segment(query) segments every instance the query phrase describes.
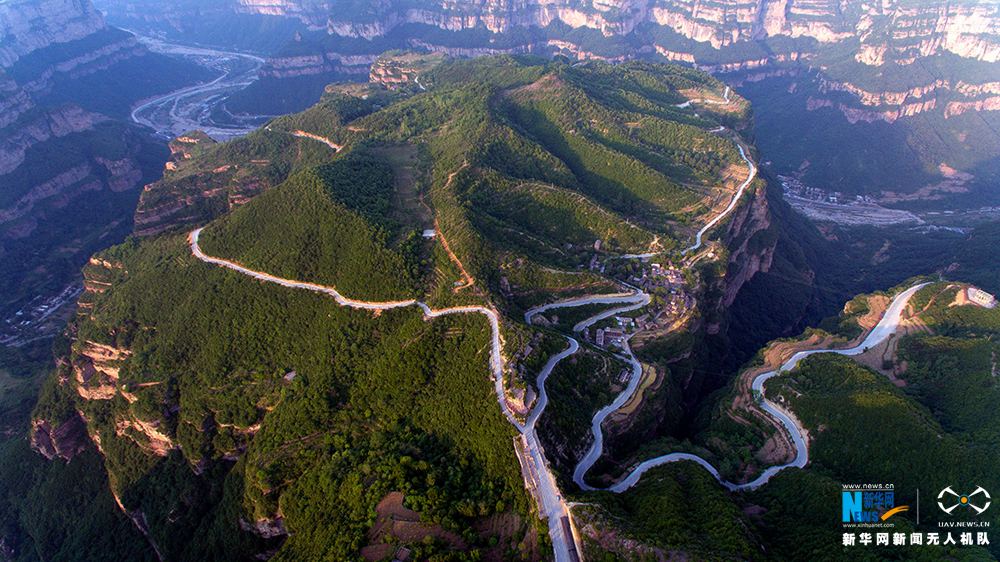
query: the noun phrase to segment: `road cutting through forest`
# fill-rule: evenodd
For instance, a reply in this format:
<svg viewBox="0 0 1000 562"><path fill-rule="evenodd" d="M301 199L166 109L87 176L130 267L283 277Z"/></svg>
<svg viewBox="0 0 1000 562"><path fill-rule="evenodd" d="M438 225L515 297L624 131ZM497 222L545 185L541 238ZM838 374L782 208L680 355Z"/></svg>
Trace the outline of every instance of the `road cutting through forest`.
<svg viewBox="0 0 1000 562"><path fill-rule="evenodd" d="M497 398L504 416L518 432L526 454L518 456L526 463L525 485L534 489L540 512L547 520L556 562L579 560L580 546L570 523L570 510L560 491L536 432L537 422L550 401L545 384L555 367L563 360L578 352L580 345L575 338L566 336L567 348L549 358L535 380L539 397L522 423L507 402L504 381L505 362L498 314L492 307L471 305L434 309L424 302L415 299L392 301L362 301L344 296L334 287L283 278L251 269L233 261L206 255L198 245L202 227L190 232L189 243L192 254L201 261L226 268L261 281L326 294L341 306L373 311L417 307L429 319L455 314L483 314L489 322L491 330L490 369ZM804 430L792 415L764 397L764 385L772 377L795 368L801 360L810 355L828 352L855 356L896 332L903 311L911 296L925 285L916 285L897 296L881 319L861 344L852 348L810 350L797 353L776 369L757 376L751 386L761 398L760 406L788 433L795 448L795 458L787 464L769 467L755 480L743 484L725 481L716 468L703 458L687 453L672 453L643 461L607 490L620 493L634 486L648 470L671 462L690 461L701 465L725 487L733 491L754 489L764 484L780 471L790 467L804 467L808 461L808 447ZM597 490L585 481L586 474L603 453L603 422L631 398L641 382L642 366L629 346L630 335L623 341L622 350L632 370L625 389L609 404L599 410L591 420L592 444L574 469L573 480L583 491ZM578 333L607 318L643 308L651 302L651 296L637 289L627 293L586 296L539 306L525 313L524 320L530 325L535 316L551 310L603 304L611 307L575 324L573 331ZM757 174L757 167L749 158L743 146L736 142L740 155L748 167L748 175L735 192L728 205L697 232L693 244L682 252L684 256L701 248L706 234L734 210ZM458 263L463 281L460 289L475 282L448 248L449 258ZM722 103L729 103L729 87ZM448 176L449 184L460 169Z"/></svg>
<svg viewBox="0 0 1000 562"><path fill-rule="evenodd" d="M233 261L206 255L200 248L199 241L202 227L191 232L189 242L192 255L203 262L227 268L260 281L326 294L341 306L374 311L418 307L428 319L455 314L482 314L488 319L491 329L490 368L498 401L505 416L521 435L537 478L537 496L541 511L547 518L557 561L572 560L575 552L580 552L573 537L567 537L561 521L570 514L537 436L536 423L550 400L544 385L557 363L577 352L580 343L568 336L568 348L550 358L538 376L539 399L523 424L507 404L503 378L505 366L497 311L483 306L461 306L435 309L416 299L392 301L362 301L344 296L334 287L283 278L248 268ZM788 464L770 467L754 481L740 484L725 481L714 467L701 457L685 453L673 453L645 461L632 470L626 477L608 489L613 492L623 492L635 484L647 470L664 464L686 460L701 464L724 486L731 490L753 489L765 483L778 472L789 467L803 467L809 460L803 429L793 417L776 404L762 398L761 407L777 419L789 433L796 448L796 458ZM780 373L793 369L804 358L814 354L829 352L845 355L856 355L884 340L896 331L903 310L911 297L926 283L911 288L896 297L881 320L861 343L853 348L809 350L796 353L776 370L755 377L752 387L763 397L765 382ZM602 422L630 398L641 380L642 367L625 340L623 348L633 368L627 388L593 417L591 429L594 440L588 452L574 470L573 481L586 491L595 489L584 481L585 474L603 452ZM536 315L551 310L597 304L622 305L600 312L575 325L574 332L579 332L606 318L642 308L650 303L650 295L637 291L629 294L590 296L543 305L528 311L524 318L529 324Z"/></svg>

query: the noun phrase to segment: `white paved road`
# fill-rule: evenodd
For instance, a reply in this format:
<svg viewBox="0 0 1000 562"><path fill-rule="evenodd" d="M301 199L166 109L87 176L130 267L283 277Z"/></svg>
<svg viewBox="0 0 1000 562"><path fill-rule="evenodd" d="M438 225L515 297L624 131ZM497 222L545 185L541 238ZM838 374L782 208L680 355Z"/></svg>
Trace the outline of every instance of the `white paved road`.
<svg viewBox="0 0 1000 562"><path fill-rule="evenodd" d="M655 467L674 462L685 460L696 462L708 470L722 485L731 490L741 490L756 489L767 482L780 471L792 467L803 468L808 462L808 447L804 437L804 430L795 418L778 405L763 397L760 406L778 421L790 436L796 451L796 456L790 463L769 467L755 480L745 483L733 483L722 479L717 469L701 457L686 453L672 453L644 461L635 468L624 478L607 490L620 493L635 485L644 473ZM763 396L766 382L781 373L794 369L803 358L820 353L835 353L848 356L857 355L885 340L898 329L902 313L912 296L928 283L923 283L910 288L896 296L878 324L873 328L861 344L847 349L820 349L797 352L777 369L761 374L753 380L752 389ZM627 387L612 403L595 414L592 423L594 442L587 454L578 464L574 472L574 482L585 490L596 490L584 482L584 476L600 456L602 451L603 435L600 425L609 414L619 408L632 396L641 379L641 365L626 344L625 350L633 367L632 377Z"/></svg>
<svg viewBox="0 0 1000 562"><path fill-rule="evenodd" d="M333 287L282 278L250 269L232 261L206 255L199 246L200 228L190 233L189 242L192 253L199 260L230 269L258 280L296 289L308 290L329 295L341 306L369 310L385 310L415 306L420 308L427 319L454 314L480 313L488 319L491 329L490 368L498 401L506 418L523 435L532 469L538 476L539 510L547 516L555 558L559 562L571 560L571 546L575 538L566 536L560 520L571 515L537 437L536 425L549 400L545 384L555 366L562 360L577 352L579 345L575 339L568 337L568 348L550 358L538 376L539 399L524 423L519 421L507 403L503 380L504 364L498 314L490 308L479 306L462 306L435 310L415 299L391 301L363 301L346 297ZM650 469L667 463L688 460L702 465L723 485L731 490L753 489L762 485L784 468L805 466L808 461L808 448L798 422L775 404L763 398L761 407L777 419L789 434L796 449L796 459L785 465L770 467L754 481L740 484L725 481L710 463L698 456L686 453L674 453L650 459L640 464L609 490L616 493L624 491L636 484L644 473ZM810 350L797 353L777 369L758 376L751 386L763 396L765 382L778 374L792 369L804 358L814 354L828 352L854 356L882 341L897 330L902 312L909 300L925 283L908 289L896 297L881 320L860 345L847 349ZM603 452L603 435L601 425L608 415L620 408L634 393L641 381L642 367L625 340L624 351L632 367L632 373L626 388L613 402L596 413L590 424L594 440L588 452L574 470L574 482L585 490L594 490L584 480L584 476ZM639 309L649 304L650 296L637 290L628 294L590 296L540 306L527 312L524 319L530 324L533 316L550 310L596 304L621 305L601 312L575 325L574 331L579 332L608 317Z"/></svg>
<svg viewBox="0 0 1000 562"><path fill-rule="evenodd" d="M393 301L362 301L346 297L333 287L282 278L263 272L250 269L233 261L206 255L200 248L199 241L202 227L190 232L189 243L193 256L202 261L227 268L261 281L280 285L288 288L308 290L329 295L341 306L375 311L418 306L428 319L454 314L478 313L487 317L491 327L490 368L498 401L506 418L522 435L528 451L528 459L533 465L533 470L538 476L538 496L542 504L539 509L548 519L549 530L557 562L568 562L572 560L570 552L574 539L565 535L560 519L570 515L552 472L545 458L544 452L535 432L535 423L544 408L544 403L539 403L524 425L517 419L506 400L503 380L504 366L498 316L494 310L480 306L463 306L434 310L424 303L414 299ZM540 377L542 384L558 360L576 351L576 346L574 341L571 349L550 359L545 372Z"/></svg>
<svg viewBox="0 0 1000 562"><path fill-rule="evenodd" d="M756 177L758 170L756 166L747 156L744 148L741 144L737 143L737 147L741 157L748 167L748 177L739 187L726 208L712 219L701 229L697 232L694 244L683 251L682 256L697 250L703 245L703 238L706 233L713 228L735 209L746 190Z"/></svg>

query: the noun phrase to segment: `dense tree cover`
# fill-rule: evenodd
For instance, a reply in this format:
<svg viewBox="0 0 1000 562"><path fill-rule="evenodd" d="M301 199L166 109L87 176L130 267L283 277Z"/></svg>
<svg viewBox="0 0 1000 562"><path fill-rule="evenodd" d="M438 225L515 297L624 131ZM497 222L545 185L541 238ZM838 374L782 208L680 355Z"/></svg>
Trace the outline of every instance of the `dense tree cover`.
<svg viewBox="0 0 1000 562"><path fill-rule="evenodd" d="M1000 293L1000 277L997 273L996 264L1000 263L1000 223L994 222L978 225L961 243L952 262L954 268L953 277L972 283L994 294Z"/></svg>
<svg viewBox="0 0 1000 562"><path fill-rule="evenodd" d="M68 463L61 460L48 461L29 448L26 438L20 432L17 437L0 440L0 478L5 484L0 490L0 533L4 538L5 558L21 561L48 560L56 561L87 560L155 560L155 555L133 524L115 505L99 455L92 448Z"/></svg>
<svg viewBox="0 0 1000 562"><path fill-rule="evenodd" d="M303 111L313 105L331 83L352 81L356 75L347 75L337 72L331 72L313 75L275 78L277 77L262 76L248 86L229 96L226 101L226 109L235 114L247 114L284 115Z"/></svg>
<svg viewBox="0 0 1000 562"><path fill-rule="evenodd" d="M512 251L545 261L581 265L579 256L567 255L583 251L583 246L555 248L546 246L554 233L535 225L534 201L527 207L517 193L529 186L538 193L544 183L554 186L545 202L546 225L551 225L553 216L563 235L592 229L600 223L578 215L579 204L569 206L550 194L562 193L561 199L582 194L608 211L620 213L635 223L647 210L657 217L644 226L659 234L666 249L674 244L666 229L667 212L695 199L691 189L675 183L711 173L678 159L682 146L688 146L687 154L698 155L723 147L726 159L735 154L731 146L691 125L668 126L657 101L676 95L684 73L673 68L590 64L576 68L557 63L516 66L513 59L499 58L465 64L443 65L434 71L436 104L423 113L432 116L446 99L463 102L461 115L429 140L434 163L432 201L453 248L481 278L496 281L490 253ZM623 92L635 98L628 107L611 92L577 85L592 80L610 80L609 75L625 77ZM635 122L662 122L669 134L651 133L652 143L630 139ZM488 65L492 66L487 88L477 81ZM459 91L451 89L458 78L474 84ZM616 146L597 137L613 134L622 139ZM543 120L518 117L526 111L539 113ZM513 178L503 183L491 171ZM535 130L542 126L552 140ZM642 160L617 148L643 155ZM643 201L635 193L644 193L651 201ZM483 173L461 168L464 164ZM407 121L398 114L394 122ZM568 146L578 142L580 151ZM393 107L381 113L392 115Z"/></svg>
<svg viewBox="0 0 1000 562"><path fill-rule="evenodd" d="M940 335L936 336L907 338L901 344L900 356L907 368L904 375L908 385L908 391L929 407L945 428L980 446L997 447L1000 443L1000 420L995 413L999 389L996 384L994 366L995 357L1000 348L989 336L967 339Z"/></svg>
<svg viewBox="0 0 1000 562"><path fill-rule="evenodd" d="M513 258L499 265L503 275L514 292L506 302L512 309L511 314L522 313L534 306L555 300L571 298L577 296L620 292L620 288L605 277L593 272L563 271L544 267L538 264L518 258Z"/></svg>
<svg viewBox="0 0 1000 562"><path fill-rule="evenodd" d="M369 86L332 86L319 104L304 112L272 121L266 129L209 151L169 175L164 186L143 199L151 208L189 191L215 194L188 212L191 221L216 216L228 207L225 197L236 185L266 190L295 173L332 157L322 143L290 137L297 129L324 136L352 148L368 144L403 143L420 147L429 193L424 194L452 248L472 275L495 291L500 281L495 265L515 255L562 267L580 266L594 241L601 238L607 250L643 250L655 234L667 250L675 244L665 222L673 211L699 200L702 191L717 184L723 167L738 160L732 143L706 132L719 118L696 118L667 104L685 99L680 90L710 91L721 95L721 85L696 72L675 67L634 63L618 66L594 63L577 67L530 57L496 57L467 61L446 60L422 73L431 90L381 94ZM575 153L550 145L516 117L522 93L554 81L561 85L528 111L545 111L554 133L566 142L582 143ZM699 208L695 204L674 219L692 219ZM632 226L647 211L646 229ZM219 172L224 161L239 163L235 168ZM433 267L448 272L449 266L434 259Z"/></svg>
<svg viewBox="0 0 1000 562"><path fill-rule="evenodd" d="M929 408L945 429L964 441L977 447L996 448L1000 442L1000 418L995 407L1000 396L997 361L1000 347L996 340L1000 332L1000 309L986 309L971 305L953 306L958 292L966 290L964 285L936 284L922 291L918 297L929 300L921 317L933 333L917 333L902 339L899 344L899 364L906 367L901 375L907 382L907 392Z"/></svg>
<svg viewBox="0 0 1000 562"><path fill-rule="evenodd" d="M605 126L600 112L587 112L588 100L555 77L550 77L547 83L539 83L539 91L527 90L516 92L503 107L514 122L535 140L563 161L578 179L583 192L615 210L629 216L638 216L650 223L662 222L673 212L694 202L694 198L658 171L645 166L641 161L611 147L590 136L583 120L595 120L598 127Z"/></svg>
<svg viewBox="0 0 1000 562"><path fill-rule="evenodd" d="M612 401L616 393L623 388L620 378L622 371L629 367L626 363L604 352L592 349L585 349L561 362L554 368L546 383L550 399L544 415L540 419L538 429L539 435L545 445L549 459L563 474L571 475L576 463L590 445L593 439L590 433L590 421L596 411ZM574 486L567 482L566 487Z"/></svg>
<svg viewBox="0 0 1000 562"><path fill-rule="evenodd" d="M907 392L892 385L888 379L842 356L819 355L808 358L797 370L772 380L766 391L770 399L784 402L811 432L810 471L830 475L840 482L893 482L897 491L897 504L915 501L916 489L937 491L949 486L982 486L989 490L1000 486L995 468L999 461L996 450L948 431L930 411L907 396ZM931 525L943 516L937 509L926 509L921 512L922 525ZM996 512L986 512L981 517L996 524L1000 517ZM995 556L997 545L991 545L991 551Z"/></svg>
<svg viewBox="0 0 1000 562"><path fill-rule="evenodd" d="M504 555L516 558L516 545L535 524L511 443L515 433L501 414L487 373L489 327L480 315L424 320L417 308L373 313L339 308L327 296L266 284L193 258L183 236L177 233L130 241L100 254L111 266L87 272L110 288L87 296L88 312L74 324L75 349L48 382L35 415L60 422L80 411L101 443L109 484L128 510L142 512L152 541L173 560L246 556L278 547L278 559L352 559L366 543L379 499L398 490L426 522L460 534L469 546L468 558L489 546L480 535L484 519L499 514L514 518L517 536ZM644 249L657 234L666 249L675 244L664 224L681 202L697 201L704 181L732 161L733 145L702 132L717 121L682 117L663 103L683 99L678 89L715 87L689 71L641 65L570 65L527 58L499 58L442 64L426 74L433 90L364 98L364 91L334 87L319 105L234 142L200 148L146 195L151 207L190 196L196 202L176 224L209 222L201 238L203 251L285 278L325 283L358 300L429 298L434 304L492 300L514 319L533 301L614 287L599 277L577 270L597 239L610 251ZM403 145L416 147L414 197L432 207L437 229L477 283L470 291L453 292L458 267L439 243L419 241L394 198L399 170L384 162L380 149ZM92 342L126 350L111 400L83 400L75 390L75 368ZM553 100L540 102L559 139L578 144L572 153L549 145L512 112L522 90L551 78L563 85ZM504 326L504 342L529 342L538 350L511 363L529 381L562 339ZM573 377L600 361L608 388L621 363L600 354L581 355ZM657 220L640 228L630 209L607 200L642 196ZM266 539L238 528L276 526L279 517L290 538ZM348 145L337 155L323 143L290 135L299 129ZM619 74L628 87L601 95L588 79L607 82ZM418 552L427 559L451 547L431 541ZM607 388L588 394L592 410L610 397ZM576 418L586 410L565 402L555 409ZM264 192L230 212L234 199ZM649 130L639 133L629 122L650 121Z"/></svg>
<svg viewBox="0 0 1000 562"><path fill-rule="evenodd" d="M52 369L52 341L43 341L19 348L0 348L0 445L0 515L0 533L4 558L12 560L104 560L111 558L126 560L154 560L154 554L133 524L114 503L100 457L92 447L69 463L60 460L48 461L30 449L27 431L33 402L38 400L38 382L46 381L42 393L49 396L60 390L55 379L44 379L44 374ZM49 410L47 419L62 420L73 414L71 401L66 401L54 406L68 409L64 412ZM57 337L55 353L65 353L68 342Z"/></svg>
<svg viewBox="0 0 1000 562"><path fill-rule="evenodd" d="M197 145L183 147L193 158L180 160L175 170L168 170L162 179L144 192L138 213L156 213L161 208L170 208L179 200L188 200L187 206L180 215L170 215L165 228L204 222L222 215L233 207L233 200L244 200L280 184L294 174L330 162L334 152L330 147L313 139L296 137L291 133L301 131L345 143L349 134L341 125L373 111L381 99L392 99L385 95L373 96L369 99L331 92L318 104L307 111L273 120L266 127L229 142L217 144L202 133L194 132L184 136L201 140Z"/></svg>
<svg viewBox="0 0 1000 562"><path fill-rule="evenodd" d="M413 255L406 256L385 246L391 233L383 227L372 223L368 217L377 217L380 222L385 222L392 188L391 172L386 165L368 159L348 158L295 176L281 186L268 192L207 228L202 237L204 250L210 255L226 257L249 267L288 279L306 280L337 287L346 296L362 299L401 300L414 297L416 274Z"/></svg>
<svg viewBox="0 0 1000 562"><path fill-rule="evenodd" d="M303 111L275 119L269 125L273 130L288 131L302 130L330 138L336 142L342 142L350 135L350 131L343 129L345 125L393 103L402 97L400 94L361 85L338 87L332 84L319 102Z"/></svg>
<svg viewBox="0 0 1000 562"><path fill-rule="evenodd" d="M593 507L584 505L574 510L578 517L616 526L626 538L640 540L644 544L671 552L678 552L691 559L711 560L753 559L764 555L747 518L733 500L704 469L692 463L684 462L662 466L647 472L636 486L621 494L603 492L593 495ZM586 549L587 559L600 560L632 559L629 550L619 545L613 554L590 548Z"/></svg>
<svg viewBox="0 0 1000 562"><path fill-rule="evenodd" d="M516 184L492 174L484 174L476 190L469 198L470 212L477 227L491 238L507 239L512 247L520 249L522 253L552 263L575 266L583 262L593 254L595 241L601 241L600 248L608 252L638 252L647 250L654 238L653 234L630 223L622 217L604 209L578 194L563 188L542 184Z"/></svg>
<svg viewBox="0 0 1000 562"><path fill-rule="evenodd" d="M390 489L407 493L407 504L431 522L465 534L477 518L509 510L528 518L529 505L510 443L514 433L501 414L487 376L488 326L479 316L424 321L417 309L386 313L374 320L369 313L340 309L329 298L261 283L192 259L181 236L116 247L103 256L123 264L113 290L97 297L94 318L80 322L80 338L126 347L134 353L120 373L120 384L139 398L131 404L119 396L110 401L81 401L66 393L43 400L36 413L44 414L66 399L82 410L100 438L112 485L128 508L143 510L156 543L174 557L195 559L207 552L252 552L257 543L236 532L238 516L250 521L282 515L294 539L287 542L291 557L339 559L354 556L373 517L375 504ZM153 423L180 448L161 458L148 453L149 439L137 428L121 429L133 419ZM245 451L234 469L225 457ZM189 543L178 542L177 534L194 537Z"/></svg>
<svg viewBox="0 0 1000 562"><path fill-rule="evenodd" d="M788 469L756 492L733 498L748 509L753 527L770 559L794 560L885 559L935 560L944 557L974 561L992 556L979 549L900 548L849 552L840 550L840 529L829 522L838 520L840 482L892 482L897 486L897 504L912 503L919 486L922 498L956 482L974 482L987 488L995 487L996 391L994 372L995 335L1000 326L1000 312L973 306L953 306L962 284L936 283L916 294L910 303L931 332L918 331L900 339L897 375L907 383L900 389L886 377L839 355L812 356L797 369L769 382L767 396L793 411L810 431L810 465L804 470ZM749 415L750 426L727 415L737 390L720 391L707 401L715 406L703 410L694 444L704 444L710 451L693 448L732 480L754 475L763 467L754 456L774 429L769 423ZM839 315L824 324L841 339L858 336L857 318L868 312L868 294L850 300ZM928 508L922 512L921 523L933 525L938 511ZM900 531L912 531L912 519L900 518ZM685 450L693 444L676 443L664 450ZM628 519L618 524L625 529L640 522ZM641 457L647 459L654 448L651 444ZM824 332L807 330L805 336Z"/></svg>

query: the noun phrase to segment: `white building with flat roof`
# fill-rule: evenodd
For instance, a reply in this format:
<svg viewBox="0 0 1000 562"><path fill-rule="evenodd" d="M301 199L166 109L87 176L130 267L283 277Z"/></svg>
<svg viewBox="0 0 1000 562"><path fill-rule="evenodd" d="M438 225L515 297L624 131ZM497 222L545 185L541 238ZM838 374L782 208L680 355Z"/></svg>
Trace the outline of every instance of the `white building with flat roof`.
<svg viewBox="0 0 1000 562"><path fill-rule="evenodd" d="M997 303L995 296L978 288L969 286L967 290L967 298L974 304L987 308L994 308Z"/></svg>

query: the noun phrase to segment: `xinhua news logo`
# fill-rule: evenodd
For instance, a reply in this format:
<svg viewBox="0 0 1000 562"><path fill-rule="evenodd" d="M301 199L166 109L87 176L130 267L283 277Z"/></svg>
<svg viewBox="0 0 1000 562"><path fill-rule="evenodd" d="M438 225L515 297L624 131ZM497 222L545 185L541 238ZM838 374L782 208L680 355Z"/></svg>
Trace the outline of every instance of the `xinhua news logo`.
<svg viewBox="0 0 1000 562"><path fill-rule="evenodd" d="M895 506L895 493L892 485L867 485L865 486L845 486L841 493L842 505L842 523L847 524L870 523L879 523L884 522L898 513L908 511L909 505Z"/></svg>

